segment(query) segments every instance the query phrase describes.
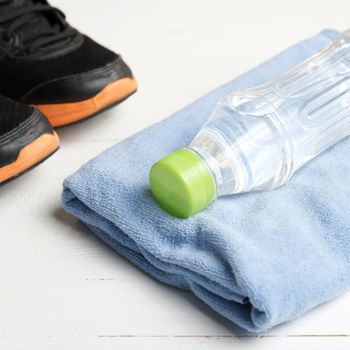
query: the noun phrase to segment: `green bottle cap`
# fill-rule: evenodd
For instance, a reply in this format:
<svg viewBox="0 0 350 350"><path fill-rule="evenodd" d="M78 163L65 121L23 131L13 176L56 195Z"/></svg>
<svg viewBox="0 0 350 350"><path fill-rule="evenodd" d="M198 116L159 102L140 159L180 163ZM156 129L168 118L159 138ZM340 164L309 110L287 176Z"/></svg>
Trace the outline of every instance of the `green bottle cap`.
<svg viewBox="0 0 350 350"><path fill-rule="evenodd" d="M192 216L202 210L216 198L216 184L212 173L202 158L191 150L183 149L173 153L154 164L150 173L150 184L151 190L159 203L167 212L176 217L185 218Z"/></svg>

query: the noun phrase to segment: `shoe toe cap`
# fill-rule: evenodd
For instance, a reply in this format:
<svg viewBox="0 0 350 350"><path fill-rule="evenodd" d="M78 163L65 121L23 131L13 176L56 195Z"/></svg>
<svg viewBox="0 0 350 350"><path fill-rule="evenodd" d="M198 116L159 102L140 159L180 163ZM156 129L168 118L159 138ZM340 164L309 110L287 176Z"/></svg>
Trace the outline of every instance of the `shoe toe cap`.
<svg viewBox="0 0 350 350"><path fill-rule="evenodd" d="M123 78L132 78L133 76L130 69L119 55L117 59L109 63L102 67L89 71L77 74L67 76L45 82L33 88L22 97L22 102L30 104L49 104L68 103L82 101L91 98L97 94L109 84Z"/></svg>

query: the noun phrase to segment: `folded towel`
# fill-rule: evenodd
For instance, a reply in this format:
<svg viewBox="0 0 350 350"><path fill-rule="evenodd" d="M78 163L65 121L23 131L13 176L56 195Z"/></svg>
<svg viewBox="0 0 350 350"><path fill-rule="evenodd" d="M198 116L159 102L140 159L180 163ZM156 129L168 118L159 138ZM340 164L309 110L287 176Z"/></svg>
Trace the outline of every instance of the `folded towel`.
<svg viewBox="0 0 350 350"><path fill-rule="evenodd" d="M343 141L298 171L288 184L276 190L224 197L194 217L185 220L172 217L160 208L150 193L148 181L149 169L154 162L175 150L188 145L207 119L217 102L228 93L265 82L308 57L331 41L339 34L335 31L327 30L310 39L305 40L237 79L219 88L160 123L155 125L111 148L85 165L64 182L63 205L66 210L79 218L101 239L148 274L167 284L190 290L213 309L233 322L252 332L261 332L301 314L313 307L330 299L346 289L350 284L350 221L349 217L350 191L350 138Z"/></svg>

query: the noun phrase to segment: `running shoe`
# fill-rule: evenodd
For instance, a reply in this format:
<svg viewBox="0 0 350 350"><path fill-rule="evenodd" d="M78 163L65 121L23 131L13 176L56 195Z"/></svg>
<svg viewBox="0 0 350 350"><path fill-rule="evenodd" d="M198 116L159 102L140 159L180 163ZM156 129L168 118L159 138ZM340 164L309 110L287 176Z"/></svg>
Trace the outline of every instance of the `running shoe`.
<svg viewBox="0 0 350 350"><path fill-rule="evenodd" d="M57 136L46 117L35 108L11 100L0 95L0 185L13 179L42 162L56 151L59 147L59 141Z"/></svg>
<svg viewBox="0 0 350 350"><path fill-rule="evenodd" d="M102 46L72 27L68 24L63 13L44 0L0 0L0 93L10 98L27 104L36 105L39 110L46 115L54 127L62 126L80 121L96 114L123 101L135 92L138 87L130 69L119 55Z"/></svg>

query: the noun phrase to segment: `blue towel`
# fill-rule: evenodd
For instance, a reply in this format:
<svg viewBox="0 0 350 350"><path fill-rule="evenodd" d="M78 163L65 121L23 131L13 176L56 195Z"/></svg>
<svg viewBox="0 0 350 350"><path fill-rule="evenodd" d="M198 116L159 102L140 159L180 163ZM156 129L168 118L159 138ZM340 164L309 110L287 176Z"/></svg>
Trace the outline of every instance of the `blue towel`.
<svg viewBox="0 0 350 350"><path fill-rule="evenodd" d="M186 220L174 218L161 209L151 195L148 182L149 169L155 161L177 149L188 145L210 114L218 100L234 90L239 90L268 81L285 70L305 59L334 39L339 33L327 30L292 47L247 73L212 92L158 124L153 126L109 149L83 166L78 172L66 179L64 184L63 207L84 222L95 234L118 252L151 276L167 284L189 290L213 309L236 324L251 332L261 332L295 317L343 292L350 284L350 220L349 216L350 200L350 139L341 142L297 172L288 184L276 190L225 197L195 216Z"/></svg>

